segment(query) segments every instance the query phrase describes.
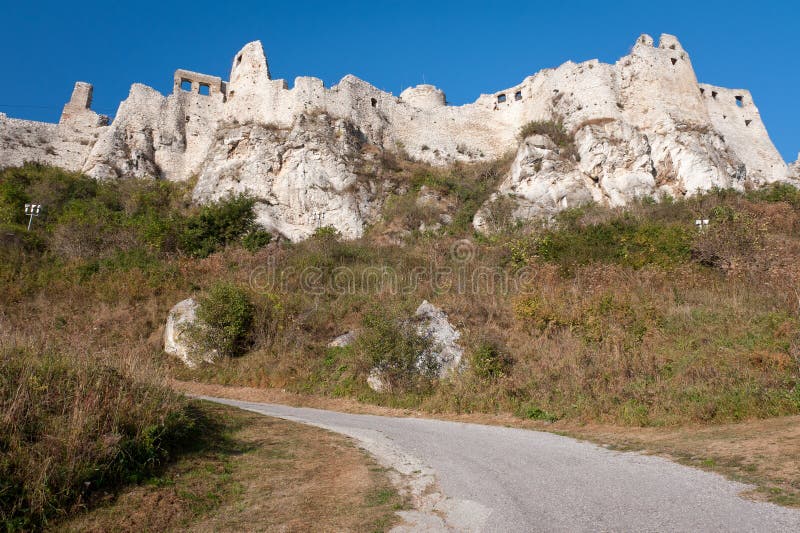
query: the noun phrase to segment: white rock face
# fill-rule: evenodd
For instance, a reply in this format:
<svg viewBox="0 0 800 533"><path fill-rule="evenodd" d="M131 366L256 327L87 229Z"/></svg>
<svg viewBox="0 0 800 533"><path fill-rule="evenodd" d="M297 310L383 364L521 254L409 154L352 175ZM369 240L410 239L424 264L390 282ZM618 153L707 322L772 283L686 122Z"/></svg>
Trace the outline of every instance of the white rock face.
<svg viewBox="0 0 800 533"><path fill-rule="evenodd" d="M188 367L195 367L198 361L213 362L216 357L216 352L211 353L199 354L188 337L187 330L197 322L196 312L198 305L194 299L190 298L177 303L169 312L164 334L164 351L181 359Z"/></svg>
<svg viewBox="0 0 800 533"><path fill-rule="evenodd" d="M287 129L254 124L242 125L222 125L217 130L217 140L202 165L202 170L193 194L195 200L201 202L218 199L231 193L248 193L257 199L257 221L269 230L297 241L306 238L319 226L333 226L346 238L356 238L362 235L365 223L377 217L379 203L366 183L360 183L354 172L363 142L359 131L346 121L323 114L307 115L303 114Z"/></svg>
<svg viewBox="0 0 800 533"><path fill-rule="evenodd" d="M356 337L354 332L347 332L338 336L330 342L328 343L327 347L335 347L340 348L350 346L354 342Z"/></svg>
<svg viewBox="0 0 800 533"><path fill-rule="evenodd" d="M298 77L291 88L285 80L273 80L260 41L250 42L233 58L229 81L183 70L175 71L173 93L167 96L135 83L110 126L91 109L91 85L78 83L58 125L21 121L0 115L0 167L22 164L25 160L40 161L87 173L98 178L151 177L182 181L198 177L195 200L206 201L234 191L249 191L259 199L258 218L266 227L293 240L303 239L319 225L332 225L347 237L358 237L382 201L357 181L357 146L371 146L373 151L402 150L417 159L433 164L494 159L516 150L517 159L498 196L518 195L517 216L540 216L590 200L617 206L643 194L683 196L718 186L740 188L799 178L796 163L791 171L773 146L749 91L699 84L687 53L674 36L662 35L657 47L648 35L640 36L630 53L612 65L593 60L578 64L571 62L530 76L514 87L481 96L471 105L449 106L442 91L428 84L410 88L397 97L350 75L329 89L317 78ZM527 122L562 120L568 134L573 135L580 160L568 160L541 139L526 140L521 146L517 134ZM209 87L209 94L200 94L200 87ZM480 212L474 225L482 227ZM181 89L187 81L192 90Z"/></svg>
<svg viewBox="0 0 800 533"><path fill-rule="evenodd" d="M790 173L794 179L796 179L800 180L800 154L798 154L798 159L794 163L790 165Z"/></svg>

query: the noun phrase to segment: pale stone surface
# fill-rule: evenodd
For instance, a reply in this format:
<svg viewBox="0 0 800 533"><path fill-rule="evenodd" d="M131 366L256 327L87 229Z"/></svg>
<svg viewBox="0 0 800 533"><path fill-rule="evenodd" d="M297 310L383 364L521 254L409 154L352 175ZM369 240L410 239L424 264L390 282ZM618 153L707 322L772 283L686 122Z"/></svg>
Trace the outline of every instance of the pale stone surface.
<svg viewBox="0 0 800 533"><path fill-rule="evenodd" d="M357 131L346 121L323 114L302 114L289 128L281 129L274 126L225 124L219 127L217 140L209 152L193 194L195 200L202 202L221 198L229 194L246 192L259 200L256 209L258 222L270 231L296 241L306 238L319 226L333 226L346 238L356 238L362 235L365 223L377 217L380 203L366 183L361 183L354 172L363 142Z"/></svg>
<svg viewBox="0 0 800 533"><path fill-rule="evenodd" d="M461 335L449 321L446 313L441 309L424 300L416 310L415 316L420 322L418 326L418 333L429 340L431 344L431 354L438 363L439 369L439 377L446 377L460 366L464 350L457 342Z"/></svg>
<svg viewBox="0 0 800 533"><path fill-rule="evenodd" d="M790 166L790 174L796 179L800 180L800 154L798 154L798 158L796 162L791 165Z"/></svg>
<svg viewBox="0 0 800 533"><path fill-rule="evenodd" d="M338 336L330 342L328 343L327 347L336 347L341 348L349 346L354 342L356 337L354 332L350 331Z"/></svg>
<svg viewBox="0 0 800 533"><path fill-rule="evenodd" d="M434 164L494 159L516 150L518 159L497 195L520 197L516 216L548 216L561 208L590 200L617 206L643 194L683 196L718 186L740 188L799 178L797 163L790 170L771 142L749 91L698 84L689 56L674 36L662 35L656 47L652 38L643 34L628 54L612 65L593 60L544 70L503 91L480 96L473 104L448 106L443 92L430 84L406 89L398 98L350 75L329 89L317 78L297 77L291 89L285 80L273 80L260 41L249 42L233 59L229 80L184 70L175 71L173 93L165 97L147 86L134 84L111 125L91 110L91 86L79 81L58 125L16 120L0 114L0 168L34 160L85 172L98 178L151 177L182 181L199 177L194 196L199 202L215 199L229 192L248 191L258 197L259 222L294 241L308 236L320 223L334 226L346 237L359 237L382 201L356 179L357 145L373 145L378 150L402 150L414 158ZM532 121L562 120L568 133L574 136L580 161L564 161L552 148L516 138L522 125ZM327 125L307 118L325 116ZM480 212L474 223L482 228ZM191 90L180 88L185 80Z"/></svg>
<svg viewBox="0 0 800 533"><path fill-rule="evenodd" d="M370 388L374 391L380 393L385 392L388 388L388 384L384 378L381 371L376 368L370 371L367 378L367 383Z"/></svg>
<svg viewBox="0 0 800 533"><path fill-rule="evenodd" d="M456 342L460 339L461 335L449 321L446 312L425 300L416 309L414 317L418 334L430 342L430 347L428 352L420 354L417 363L418 368L422 368L431 359L437 363L439 378L447 378L461 366L464 349ZM373 391L380 392L388 391L388 384L379 369L375 368L369 374L367 378L367 384Z"/></svg>
<svg viewBox="0 0 800 533"><path fill-rule="evenodd" d="M188 329L197 323L196 313L198 305L194 299L188 298L176 304L169 312L164 333L164 351L181 359L183 363L190 367L195 367L198 361L213 362L216 356L216 352L202 354L197 353L197 349L189 339L187 333Z"/></svg>

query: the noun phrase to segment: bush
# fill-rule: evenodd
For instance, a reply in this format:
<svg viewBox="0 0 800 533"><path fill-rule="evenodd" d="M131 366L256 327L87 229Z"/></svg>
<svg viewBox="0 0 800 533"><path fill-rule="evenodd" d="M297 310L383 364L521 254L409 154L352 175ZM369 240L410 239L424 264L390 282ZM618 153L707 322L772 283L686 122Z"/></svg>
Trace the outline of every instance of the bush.
<svg viewBox="0 0 800 533"><path fill-rule="evenodd" d="M548 137L559 149L560 155L565 159L570 159L579 160L579 156L575 144L574 137L566 131L562 122L558 121L531 121L522 126L518 135L519 139L523 140L532 135L542 135Z"/></svg>
<svg viewBox="0 0 800 533"><path fill-rule="evenodd" d="M47 348L7 346L0 348L0 444L0 518L6 531L40 529L52 518L60 517L85 504L93 492L113 490L120 484L142 480L177 452L194 433L194 421L182 399L170 390L136 381L113 368L72 355L66 356Z"/></svg>
<svg viewBox="0 0 800 533"><path fill-rule="evenodd" d="M362 321L363 330L359 335L354 346L357 355L362 362L362 370L366 373L376 368L391 390L399 392L424 390L428 388L432 379L437 375L439 370L437 362L430 351L430 342L418 334L412 323L397 320L385 311L374 311L366 314Z"/></svg>
<svg viewBox="0 0 800 533"><path fill-rule="evenodd" d="M254 308L246 292L232 283L220 282L212 287L204 297L200 298L196 316L203 326L195 329L192 334L199 348L204 351L214 351L224 357L234 357L242 354L247 347L250 337L254 314Z"/></svg>
<svg viewBox="0 0 800 533"><path fill-rule="evenodd" d="M575 214L568 212L559 217L560 222L556 229L545 231L533 242L534 254L544 260L560 263L566 266L588 264L594 262L609 262L639 268L648 265L669 266L688 261L691 257L692 244L696 231L686 224L672 223L656 223L626 215L604 222L584 225L571 218Z"/></svg>
<svg viewBox="0 0 800 533"><path fill-rule="evenodd" d="M203 206L197 214L188 218L180 238L180 246L183 251L194 257L203 258L232 242L236 241L251 230L255 224L254 199L245 195L229 196L229 197Z"/></svg>
<svg viewBox="0 0 800 533"><path fill-rule="evenodd" d="M331 226L322 226L317 228L316 228L312 235L313 238L318 240L325 241L335 241L340 239L341 235L335 227Z"/></svg>
<svg viewBox="0 0 800 533"><path fill-rule="evenodd" d="M481 341L473 353L470 360L472 370L478 378L489 380L498 378L506 375L513 362L506 352L500 347L498 343L489 341Z"/></svg>
<svg viewBox="0 0 800 533"><path fill-rule="evenodd" d="M257 229L249 232L242 239L242 245L247 251L254 252L262 248L270 243L272 239L272 235L268 232L264 230Z"/></svg>

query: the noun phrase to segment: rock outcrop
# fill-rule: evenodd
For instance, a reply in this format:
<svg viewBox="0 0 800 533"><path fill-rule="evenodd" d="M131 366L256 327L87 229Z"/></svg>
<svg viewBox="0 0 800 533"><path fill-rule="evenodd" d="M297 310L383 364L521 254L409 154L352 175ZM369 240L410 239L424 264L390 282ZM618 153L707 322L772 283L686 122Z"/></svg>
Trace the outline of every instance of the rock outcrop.
<svg viewBox="0 0 800 533"><path fill-rule="evenodd" d="M424 300L416 310L413 320L416 324L417 333L428 341L429 347L424 353L420 353L417 360L417 367L420 371L431 363L438 369L438 377L441 379L449 376L458 369L461 364L464 350L457 342L461 335L449 321L446 313L441 309ZM366 379L369 387L377 392L384 392L389 388L380 370L376 368L371 371Z"/></svg>
<svg viewBox="0 0 800 533"><path fill-rule="evenodd" d="M449 321L446 312L424 300L417 309L415 313L415 319L419 321L417 332L430 342L430 354L423 354L423 360L431 357L436 361L436 365L439 369L439 377L442 378L447 376L458 368L461 363L463 352L463 348L457 344L460 334Z"/></svg>
<svg viewBox="0 0 800 533"><path fill-rule="evenodd" d="M285 80L273 79L260 42L249 43L233 58L229 80L177 69L172 94L165 96L144 85L134 84L111 124L91 110L91 85L78 83L58 125L23 121L0 115L0 168L34 160L82 171L98 178L149 177L181 181L198 178L193 197L201 203L234 192L248 192L257 197L259 222L294 241L305 237L321 225L332 225L346 237L358 237L380 208L382 200L374 184L358 178L364 152L401 151L433 165L494 159L516 151L516 161L494 199L509 199L517 217L548 216L558 210L591 200L617 206L643 195L686 195L716 187L742 188L798 178L797 163L789 168L772 144L749 91L698 84L689 56L675 37L663 34L657 46L651 37L642 34L629 54L612 65L593 60L578 64L571 62L532 75L516 86L479 97L473 104L449 106L444 92L430 85L411 87L396 97L350 75L328 89L319 78L298 77L290 89ZM561 123L573 146L567 151L539 135L519 140L521 128L532 121ZM477 228L486 230L486 208L474 220Z"/></svg>
<svg viewBox="0 0 800 533"><path fill-rule="evenodd" d="M193 194L195 200L202 202L241 192L250 194L258 200L257 208L258 222L269 230L295 241L306 238L319 226L333 226L346 238L360 238L366 223L377 217L380 201L365 181L359 179L356 170L361 166L363 135L352 123L322 113L300 114L288 128L252 124L223 124L218 127L216 141L208 153Z"/></svg>
<svg viewBox="0 0 800 533"><path fill-rule="evenodd" d="M800 180L800 154L798 154L798 159L794 163L790 165L790 175L795 179Z"/></svg>

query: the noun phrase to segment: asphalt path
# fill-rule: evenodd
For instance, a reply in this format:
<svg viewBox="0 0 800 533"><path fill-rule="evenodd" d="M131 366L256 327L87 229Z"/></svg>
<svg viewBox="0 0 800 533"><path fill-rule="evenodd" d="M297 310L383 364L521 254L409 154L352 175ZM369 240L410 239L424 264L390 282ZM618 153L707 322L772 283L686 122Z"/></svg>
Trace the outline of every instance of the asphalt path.
<svg viewBox="0 0 800 533"><path fill-rule="evenodd" d="M800 532L800 511L744 498L739 494L753 487L657 457L609 450L603 447L546 432L426 419L350 414L316 409L203 397L205 399L280 418L310 424L350 436L382 462L400 472L421 499L427 496L428 518L408 512L406 530L525 531L787 531Z"/></svg>

